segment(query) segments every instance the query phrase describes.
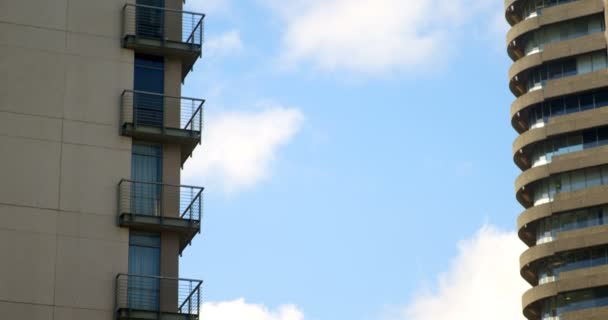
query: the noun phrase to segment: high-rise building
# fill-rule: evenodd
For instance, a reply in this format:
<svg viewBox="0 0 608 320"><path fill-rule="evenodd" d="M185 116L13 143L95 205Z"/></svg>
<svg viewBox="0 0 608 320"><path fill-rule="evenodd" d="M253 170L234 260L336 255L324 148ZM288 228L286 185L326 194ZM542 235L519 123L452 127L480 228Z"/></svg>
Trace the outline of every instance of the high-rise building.
<svg viewBox="0 0 608 320"><path fill-rule="evenodd" d="M520 275L533 287L522 295L523 313L530 320L551 320L564 319L608 320L608 83L606 17L607 0L505 0L506 18L511 26L507 36L507 51L513 62L509 72L509 87L516 98L511 107L511 124L518 134L514 142L512 152L515 164L522 170L515 183L516 198L524 208L517 221L519 238L529 247L520 257Z"/></svg>
<svg viewBox="0 0 608 320"><path fill-rule="evenodd" d="M0 319L56 320L165 319L198 319L202 281L179 278L178 258L201 228L203 188L179 184L181 167L201 140L204 100L181 96L181 85L202 53L204 14L183 11L182 0L0 0Z"/></svg>

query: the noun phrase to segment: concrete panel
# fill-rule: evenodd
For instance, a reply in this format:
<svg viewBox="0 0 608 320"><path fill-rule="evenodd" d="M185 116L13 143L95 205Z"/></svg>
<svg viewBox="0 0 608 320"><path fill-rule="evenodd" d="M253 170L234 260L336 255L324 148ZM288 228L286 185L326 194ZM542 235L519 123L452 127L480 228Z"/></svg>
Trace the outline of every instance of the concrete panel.
<svg viewBox="0 0 608 320"><path fill-rule="evenodd" d="M64 52L66 45L66 35L65 31L54 30L9 23L4 23L0 22L0 45L19 47L23 48L47 50L58 52Z"/></svg>
<svg viewBox="0 0 608 320"><path fill-rule="evenodd" d="M59 174L60 144L46 141L0 136L0 153L2 157L2 166L0 166L0 203L22 205L46 208L57 208L59 193Z"/></svg>
<svg viewBox="0 0 608 320"><path fill-rule="evenodd" d="M14 231L10 230L0 230L0 256L3 260L0 264L0 285L0 300L29 303L48 304L53 304L53 296L55 257L55 236L46 234ZM15 319L27 319L22 316Z"/></svg>
<svg viewBox="0 0 608 320"><path fill-rule="evenodd" d="M57 210L50 210L27 207L4 205L0 205L0 222L1 220L0 229L41 233L51 234L55 234L56 230L57 214Z"/></svg>
<svg viewBox="0 0 608 320"><path fill-rule="evenodd" d="M56 117L62 117L63 102L65 89L65 55L56 53L9 47L1 47L0 52L0 73L5 79L0 87L0 109L22 113Z"/></svg>
<svg viewBox="0 0 608 320"><path fill-rule="evenodd" d="M179 241L178 237L175 233L163 232L161 238L161 263L160 267L161 275L166 277L177 278L179 271L179 267L178 263L179 259ZM166 281L161 283L161 287L160 304L161 310L166 310L170 312L176 312L177 308L176 301L178 301L179 283L176 281Z"/></svg>
<svg viewBox="0 0 608 320"><path fill-rule="evenodd" d="M162 174L163 172L163 182L169 184L178 185L180 184L181 164L181 159L180 146L173 144L163 144L163 158L162 162L163 166Z"/></svg>
<svg viewBox="0 0 608 320"><path fill-rule="evenodd" d="M69 54L83 56L100 58L102 59L132 63L134 54L132 50L123 49L119 37L114 38L110 38L102 36L97 36L85 34L69 33L67 36L67 51Z"/></svg>
<svg viewBox="0 0 608 320"><path fill-rule="evenodd" d="M55 307L54 312L54 319L61 320L110 320L114 318L112 311L104 310L78 309L76 308L60 307Z"/></svg>
<svg viewBox="0 0 608 320"><path fill-rule="evenodd" d="M63 144L61 187L61 209L67 211L86 212L113 215L117 214L117 186L121 178L130 177L130 166L131 156L130 151L126 151L69 144Z"/></svg>
<svg viewBox="0 0 608 320"><path fill-rule="evenodd" d="M114 281L116 274L128 271L128 243L84 239L59 236L57 242L57 257L55 299L55 304L59 306L106 310L111 312L114 307Z"/></svg>
<svg viewBox="0 0 608 320"><path fill-rule="evenodd" d="M165 58L164 73L164 85L165 83L164 91L165 95L176 97L181 97L181 78L182 74L181 63L180 59L175 59ZM166 125L170 127L180 127L180 99L168 99L164 117L165 117Z"/></svg>
<svg viewBox="0 0 608 320"><path fill-rule="evenodd" d="M49 140L59 142L61 139L61 120L56 118L51 118L19 114L10 112L0 111L0 135L4 136L21 137Z"/></svg>
<svg viewBox="0 0 608 320"><path fill-rule="evenodd" d="M131 149L131 139L119 135L118 121L112 125L106 125L73 121L69 121L65 120L63 128L63 141L66 143L78 144L103 147L120 149L130 151Z"/></svg>
<svg viewBox="0 0 608 320"><path fill-rule="evenodd" d="M75 56L70 59L67 68L67 75L65 109L65 119L90 122L114 126L118 126L120 105L120 95L125 88L132 88L133 82L133 65L126 63L122 64L114 61ZM114 133L118 135L117 129Z"/></svg>
<svg viewBox="0 0 608 320"><path fill-rule="evenodd" d="M0 3L0 21L10 22L47 28L65 29L66 23L66 12L68 0L41 1L37 0L2 0Z"/></svg>
<svg viewBox="0 0 608 320"><path fill-rule="evenodd" d="M20 303L0 302L0 315L2 315L4 319L16 319L39 320L53 320L53 311L52 307L48 306L36 305Z"/></svg>
<svg viewBox="0 0 608 320"><path fill-rule="evenodd" d="M103 1L93 0L79 0L77 1L71 1L68 10L68 30L81 33L86 33L90 34L101 35L118 39L120 35L122 23L122 11L125 1L117 0L107 0Z"/></svg>
<svg viewBox="0 0 608 320"><path fill-rule="evenodd" d="M57 218L57 231L58 235L91 239L123 242L128 243L128 230L117 226L117 217L114 215L106 215L60 211Z"/></svg>

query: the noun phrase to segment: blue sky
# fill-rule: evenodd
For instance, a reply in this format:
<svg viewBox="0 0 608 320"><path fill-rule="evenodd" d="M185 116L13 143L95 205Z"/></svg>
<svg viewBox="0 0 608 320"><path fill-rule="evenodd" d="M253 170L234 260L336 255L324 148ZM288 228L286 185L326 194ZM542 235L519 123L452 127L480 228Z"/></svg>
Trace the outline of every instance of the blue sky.
<svg viewBox="0 0 608 320"><path fill-rule="evenodd" d="M185 251L180 263L182 277L205 279L203 317L210 319L294 320L477 319L472 308L464 310L474 282L486 286L500 270L478 270L470 265L507 260L502 282L491 293L508 300L505 319L519 317L520 291L516 262L519 245L512 231L521 209L514 199L513 182L518 172L511 159L511 144L516 134L509 122L509 106L513 99L508 90L506 75L510 62L504 49L505 26L500 2L487 0L420 0L414 4L401 0L187 0L186 8L207 14L205 54L186 79L182 95L206 99L204 142L184 167L184 182L206 186L203 231ZM419 309L439 305L442 313L422 315ZM473 272L489 277L483 281L470 277Z"/></svg>

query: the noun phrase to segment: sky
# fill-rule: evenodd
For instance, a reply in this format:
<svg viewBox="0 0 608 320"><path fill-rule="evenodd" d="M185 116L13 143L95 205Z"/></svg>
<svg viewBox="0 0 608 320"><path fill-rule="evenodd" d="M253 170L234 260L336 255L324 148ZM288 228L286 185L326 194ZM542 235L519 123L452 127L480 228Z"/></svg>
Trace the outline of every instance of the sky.
<svg viewBox="0 0 608 320"><path fill-rule="evenodd" d="M513 182L518 173L511 156L511 144L517 133L510 127L509 106L514 99L508 90L507 73L510 64L505 47L506 24L500 0L186 0L186 9L206 13L204 53L184 82L182 95L206 99L202 144L184 166L182 183L205 186L202 232L184 252L179 264L181 277L204 279L202 317L207 320L480 320L492 315L493 320L522 319L520 297L529 286L518 276L518 257L525 247L515 236L516 216L523 210L514 199Z"/></svg>

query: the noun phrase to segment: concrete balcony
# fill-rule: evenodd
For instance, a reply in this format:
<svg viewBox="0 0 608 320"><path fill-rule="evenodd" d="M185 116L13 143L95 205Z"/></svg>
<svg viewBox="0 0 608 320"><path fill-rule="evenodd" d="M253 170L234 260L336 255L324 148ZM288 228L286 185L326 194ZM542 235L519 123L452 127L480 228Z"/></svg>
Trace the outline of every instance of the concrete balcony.
<svg viewBox="0 0 608 320"><path fill-rule="evenodd" d="M133 181L124 179L119 182L118 224L122 227L143 231L152 232L170 231L179 234L180 254L196 234L200 232L203 201L203 188L181 185L174 185L158 183Z"/></svg>
<svg viewBox="0 0 608 320"><path fill-rule="evenodd" d="M204 14L143 5L127 4L123 7L123 24L122 47L135 50L136 52L159 56L167 56L180 59L182 63L182 82L192 68L197 59L202 56L202 49L204 26Z"/></svg>
<svg viewBox="0 0 608 320"><path fill-rule="evenodd" d="M122 135L132 137L139 140L161 143L174 143L179 145L181 150L181 163L183 164L192 153L197 144L201 144L201 137L203 118L203 108L204 100L191 98L169 96L155 93L126 90L122 94L121 99L120 126Z"/></svg>
<svg viewBox="0 0 608 320"><path fill-rule="evenodd" d="M201 305L201 293L202 281L198 280L172 278L166 277L119 274L116 278L115 289L116 319L121 320L140 320L144 319L157 320L199 320L199 309Z"/></svg>

